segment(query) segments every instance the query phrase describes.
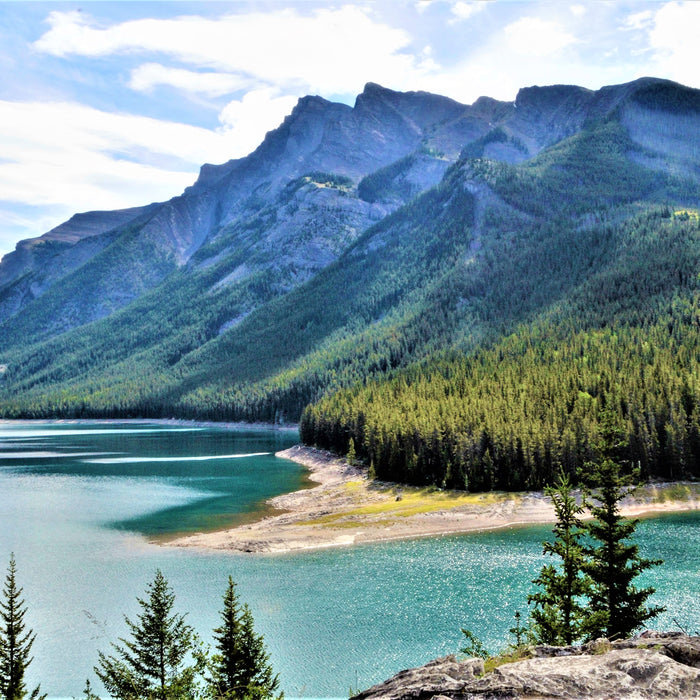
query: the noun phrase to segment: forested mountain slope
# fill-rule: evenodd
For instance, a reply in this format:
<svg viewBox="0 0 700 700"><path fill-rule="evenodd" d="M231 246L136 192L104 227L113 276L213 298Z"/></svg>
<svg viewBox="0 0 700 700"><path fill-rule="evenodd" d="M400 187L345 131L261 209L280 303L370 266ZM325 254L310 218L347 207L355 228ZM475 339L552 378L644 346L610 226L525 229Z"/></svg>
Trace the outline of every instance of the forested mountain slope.
<svg viewBox="0 0 700 700"><path fill-rule="evenodd" d="M364 230L404 201L366 201L354 195L354 186L362 177L411 154L423 167L405 167L397 176L409 181L408 197L437 183L462 144L460 126L452 123L469 108L443 97L417 93L397 93L369 84L353 108L314 97L302 98L290 116L249 156L217 166L203 165L198 181L180 196L164 203L125 213L95 212L71 219L72 239L62 238L63 259L75 261L70 265L57 265L55 257L28 256L25 251L55 251L58 240L55 231L22 243L0 263L0 321L0 341L4 347L44 339L104 317L129 304L180 270L184 281L207 269L205 286L194 284L195 293L209 293L239 285L256 288L246 301L246 312L305 280L333 260ZM489 110L470 121L470 129L480 136L488 130ZM431 133L451 155L430 148ZM442 123L450 125L450 133L443 133Z"/></svg>
<svg viewBox="0 0 700 700"><path fill-rule="evenodd" d="M302 425L304 438L346 452L351 435L357 451L384 476L472 488L535 486L547 481L560 463L573 471L590 456L601 411L612 406L635 445L633 456L649 474L671 469L675 475L697 471L697 363L698 207L700 203L700 93L666 81L647 79L595 91L568 86L523 89L513 104L482 98L469 107L425 93L395 93L369 84L353 108L308 97L248 158L202 169L198 182L180 198L139 211L136 220L89 238L114 238L83 266L77 266L0 325L0 410L4 416L131 416L294 421L311 401ZM210 213L176 231L155 226L173 209ZM127 292L108 281L134 269L143 283L129 282ZM80 297L88 280L89 298Z"/></svg>
<svg viewBox="0 0 700 700"><path fill-rule="evenodd" d="M352 438L354 452L372 466L379 478L476 490L540 488L553 480L561 467L576 481L596 456L600 434L614 423L627 443L618 456L631 468L639 468L642 477L683 478L700 476L700 228L697 217L660 210L637 217L623 226L609 252L612 261L531 322L514 327L513 332L484 349L466 354L452 352L395 374L391 379L372 380L335 393L306 409L300 423L303 441L346 453Z"/></svg>

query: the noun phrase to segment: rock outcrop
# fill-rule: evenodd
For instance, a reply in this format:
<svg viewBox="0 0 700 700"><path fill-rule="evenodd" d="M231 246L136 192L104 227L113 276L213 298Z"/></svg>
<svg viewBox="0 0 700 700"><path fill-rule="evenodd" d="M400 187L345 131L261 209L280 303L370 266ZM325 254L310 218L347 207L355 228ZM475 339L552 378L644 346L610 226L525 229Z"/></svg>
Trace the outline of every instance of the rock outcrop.
<svg viewBox="0 0 700 700"><path fill-rule="evenodd" d="M356 695L353 700L425 700L430 699L474 700L487 698L503 700L535 699L598 700L618 699L643 700L658 698L691 699L700 697L700 637L692 637L679 633L646 632L635 638L612 643L602 639L580 647L560 647L538 646L529 650L529 658L504 664L485 674L482 659L457 660L455 655L436 660L419 668L402 671L391 679Z"/></svg>

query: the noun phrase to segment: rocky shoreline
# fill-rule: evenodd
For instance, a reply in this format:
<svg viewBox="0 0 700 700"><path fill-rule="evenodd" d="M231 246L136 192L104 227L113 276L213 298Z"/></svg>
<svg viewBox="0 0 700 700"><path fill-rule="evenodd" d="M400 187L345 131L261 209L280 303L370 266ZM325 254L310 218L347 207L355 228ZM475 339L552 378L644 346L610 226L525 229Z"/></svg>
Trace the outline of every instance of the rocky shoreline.
<svg viewBox="0 0 700 700"><path fill-rule="evenodd" d="M484 673L484 660L475 658L460 660L453 656L437 659L421 667L402 671L390 679L354 696L352 700L511 700L652 700L666 698L677 700L691 700L700 698L700 637L676 632L661 632L647 631L632 639L610 642L601 639L582 646L559 647L535 646L522 652L526 658L499 666L489 673Z"/></svg>

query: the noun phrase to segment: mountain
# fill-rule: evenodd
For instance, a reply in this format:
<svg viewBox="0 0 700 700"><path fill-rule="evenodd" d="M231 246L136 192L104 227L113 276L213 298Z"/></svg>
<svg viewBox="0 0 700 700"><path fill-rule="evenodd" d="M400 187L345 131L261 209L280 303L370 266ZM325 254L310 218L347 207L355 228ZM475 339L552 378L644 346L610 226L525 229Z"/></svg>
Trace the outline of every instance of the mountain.
<svg viewBox="0 0 700 700"><path fill-rule="evenodd" d="M5 416L127 416L296 421L309 403L329 397L305 413L305 438L345 451L352 434L360 455L396 476L419 482L443 482L446 457L427 457L426 433L461 434L422 416L415 443L397 434L379 450L357 420L358 402L383 404L386 387L398 398L406 387L424 390L423 377L455 377L463 389L442 388L446 395L463 396L469 385L459 364L465 359L497 372L504 357L530 383L533 359L526 347L551 361L571 353L571 334L581 331L580 346L595 340L595 356L606 357L601 338L619 325L618 341L640 344L636 328L660 335L659 348L674 354L661 329L670 325L687 345L694 336L700 161L700 92L668 81L648 78L595 91L573 86L523 88L513 103L481 98L471 106L422 92L398 93L369 83L352 108L316 97L303 97L285 121L249 156L220 165L203 165L197 182L169 202L121 212L83 214L39 238L23 243L0 263L0 412ZM488 457L503 472L514 458L522 462L518 479L492 478L498 485L539 484L562 459L563 437L558 433L546 461L537 451L550 442L521 435L483 437L483 418L462 447L471 454L449 475L458 485ZM697 393L693 345L681 372L688 426L692 427ZM646 461L653 466L668 452L664 418L654 414L654 439L663 443ZM388 436L397 417L388 405L374 427ZM582 438L567 447L578 451L572 465L590 455L590 440ZM690 446L680 462L695 469L697 448ZM494 403L474 408L476 416L503 409ZM551 433L572 427L550 421ZM405 393L407 403L419 405L416 395ZM399 467L414 463L412 476ZM523 417L522 431L535 430Z"/></svg>

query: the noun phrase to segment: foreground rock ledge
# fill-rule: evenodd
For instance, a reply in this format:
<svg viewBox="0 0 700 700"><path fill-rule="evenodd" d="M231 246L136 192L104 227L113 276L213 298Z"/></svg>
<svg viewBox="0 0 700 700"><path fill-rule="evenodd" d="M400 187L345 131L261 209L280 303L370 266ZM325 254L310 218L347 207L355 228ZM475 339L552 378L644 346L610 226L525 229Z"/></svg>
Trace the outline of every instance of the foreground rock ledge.
<svg viewBox="0 0 700 700"><path fill-rule="evenodd" d="M458 700L498 700L541 699L592 700L673 698L677 700L700 699L700 637L674 633L645 632L638 637L613 643L602 640L579 647L558 647L538 646L531 649L531 658L503 665L483 676L484 667L481 659L458 660L454 655L438 659L418 668L402 671L391 679L354 696L353 700L447 699Z"/></svg>

